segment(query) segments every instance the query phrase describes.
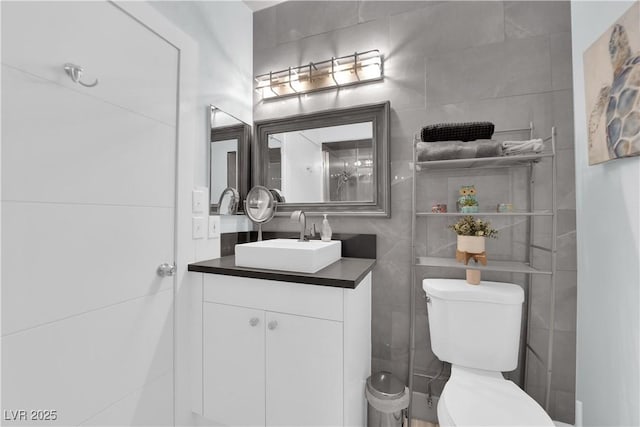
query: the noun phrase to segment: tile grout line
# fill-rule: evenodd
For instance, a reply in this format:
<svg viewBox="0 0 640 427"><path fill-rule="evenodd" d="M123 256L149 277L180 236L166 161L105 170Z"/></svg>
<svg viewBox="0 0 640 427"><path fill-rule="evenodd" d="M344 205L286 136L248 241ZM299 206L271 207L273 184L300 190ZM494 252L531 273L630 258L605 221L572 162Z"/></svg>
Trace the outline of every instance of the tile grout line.
<svg viewBox="0 0 640 427"><path fill-rule="evenodd" d="M98 307L56 319L18 330L10 332L1 336L2 339L26 332L30 331L34 329L50 325L67 320L110 308L140 299L158 295L164 292L171 291L173 287L169 287L158 291L134 297L103 306Z"/></svg>
<svg viewBox="0 0 640 427"><path fill-rule="evenodd" d="M527 92L515 94L510 94L501 96L491 97L483 97L468 99L457 102L452 102L441 104L434 104L430 107L427 107L427 111L432 110L441 109L442 107L459 105L464 104L472 104L478 102L485 101L506 100L512 98L525 97L529 96L542 95L552 95L556 93L568 91L573 91L573 88L566 88L564 89L552 89L535 92ZM414 109L398 110L401 111L406 111L421 110L419 107Z"/></svg>
<svg viewBox="0 0 640 427"><path fill-rule="evenodd" d="M152 117L105 99L62 84L54 80L51 80L34 73L7 63L2 61L1 65L11 69L52 84L59 88L67 89L77 94L88 97L95 100L120 109L146 119L151 120L157 123L174 129L177 125L170 124L158 119Z"/></svg>
<svg viewBox="0 0 640 427"><path fill-rule="evenodd" d="M110 408L114 406L129 397L135 393L144 389L168 374L172 372L172 369L167 369L166 371L153 378L149 380L144 382L140 387L137 387L132 390L128 392L120 398L110 403L106 406L97 412L93 414L84 420L77 424L78 427L83 425L92 419L108 410Z"/></svg>
<svg viewBox="0 0 640 427"><path fill-rule="evenodd" d="M174 209L174 206L164 206L124 204L112 203L102 203L80 202L69 202L25 200L20 200L4 199L0 201L3 203L30 204L45 204L49 205L72 206L82 206L105 207L126 207L130 208L169 209Z"/></svg>

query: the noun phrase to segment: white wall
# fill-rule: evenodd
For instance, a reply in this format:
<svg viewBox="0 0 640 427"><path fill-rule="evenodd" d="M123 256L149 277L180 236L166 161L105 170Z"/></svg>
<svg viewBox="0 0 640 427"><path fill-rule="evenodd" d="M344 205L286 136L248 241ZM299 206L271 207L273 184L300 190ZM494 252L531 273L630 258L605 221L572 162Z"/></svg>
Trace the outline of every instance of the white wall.
<svg viewBox="0 0 640 427"><path fill-rule="evenodd" d="M180 207L185 210L186 220L190 226L191 187L208 187L208 158L210 105L214 105L248 123L253 121L252 105L253 89L252 67L253 43L253 20L251 11L242 1L150 1L151 5L180 30L188 35L195 48L193 86L195 92L182 107L189 112L191 139L186 142L192 151L187 161L190 174L184 174L191 181L179 189L182 200ZM176 303L175 419L176 425L207 425L208 421L192 413L192 409L201 410L202 401L193 400L192 396L201 396L202 379L192 374L191 367L202 363L201 341L202 297L202 287L195 274L186 272L179 284ZM183 237L191 252L187 262L218 257L220 253L219 239L190 240L190 228ZM236 218L222 217L220 226L223 233L250 229L250 225L243 215Z"/></svg>
<svg viewBox="0 0 640 427"><path fill-rule="evenodd" d="M191 36L198 46L198 103L203 112L198 118L198 139L202 144L196 143L196 159L206 159L209 133L209 123L208 106L212 104L247 123L253 123L253 20L251 11L242 1L151 1L150 4L187 34ZM197 185L208 186L206 162L197 160L195 165Z"/></svg>
<svg viewBox="0 0 640 427"><path fill-rule="evenodd" d="M210 110L208 106L213 105L249 124L253 123L253 19L251 10L242 1L150 1L149 3L181 30L190 36L197 47L196 112L196 122L194 146L194 187L209 187L208 167L210 128ZM196 240L196 259L201 260L219 257L219 240ZM226 232L234 231L244 231L251 228L245 217L231 220L223 219L223 227Z"/></svg>
<svg viewBox="0 0 640 427"><path fill-rule="evenodd" d="M628 9L633 2L574 2L572 4L572 33L576 177L577 211L577 259L578 275L576 399L583 404L582 417L583 425L608 425L631 426L640 424L640 236L639 222L640 216L640 158L621 159L594 166L588 166L583 59L583 52Z"/></svg>

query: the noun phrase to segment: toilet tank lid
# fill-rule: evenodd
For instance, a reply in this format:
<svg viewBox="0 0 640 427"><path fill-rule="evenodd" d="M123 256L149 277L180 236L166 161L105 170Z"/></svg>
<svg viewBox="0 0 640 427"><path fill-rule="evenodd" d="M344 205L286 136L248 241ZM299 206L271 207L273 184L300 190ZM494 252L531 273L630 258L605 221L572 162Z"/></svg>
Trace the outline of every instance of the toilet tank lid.
<svg viewBox="0 0 640 427"><path fill-rule="evenodd" d="M423 279L423 288L427 295L446 300L465 301L473 301L513 305L522 304L524 300L524 292L522 288L516 284L499 282L483 281L478 285L470 285L465 280L457 279Z"/></svg>

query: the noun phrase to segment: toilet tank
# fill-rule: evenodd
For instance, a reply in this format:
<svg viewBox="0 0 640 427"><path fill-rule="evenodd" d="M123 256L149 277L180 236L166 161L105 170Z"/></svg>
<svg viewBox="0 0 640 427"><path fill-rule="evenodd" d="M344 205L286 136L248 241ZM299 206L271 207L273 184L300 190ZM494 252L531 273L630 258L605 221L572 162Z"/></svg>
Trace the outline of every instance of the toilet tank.
<svg viewBox="0 0 640 427"><path fill-rule="evenodd" d="M524 300L524 291L517 284L483 281L478 285L469 285L465 280L451 279L423 279L423 287L428 298L427 307L432 351L440 360L464 367L504 372L513 370L517 367L521 324L522 304Z"/></svg>

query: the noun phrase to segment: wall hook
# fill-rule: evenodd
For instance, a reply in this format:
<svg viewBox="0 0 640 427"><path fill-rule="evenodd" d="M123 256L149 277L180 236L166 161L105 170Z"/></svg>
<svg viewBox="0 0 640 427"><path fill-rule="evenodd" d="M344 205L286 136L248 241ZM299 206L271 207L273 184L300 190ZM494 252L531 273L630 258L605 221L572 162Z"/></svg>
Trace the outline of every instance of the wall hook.
<svg viewBox="0 0 640 427"><path fill-rule="evenodd" d="M94 87L99 83L97 78L93 83L89 84L84 83L80 80L83 72L83 68L77 65L69 63L64 64L64 69L67 74L72 80L74 82L86 87Z"/></svg>

